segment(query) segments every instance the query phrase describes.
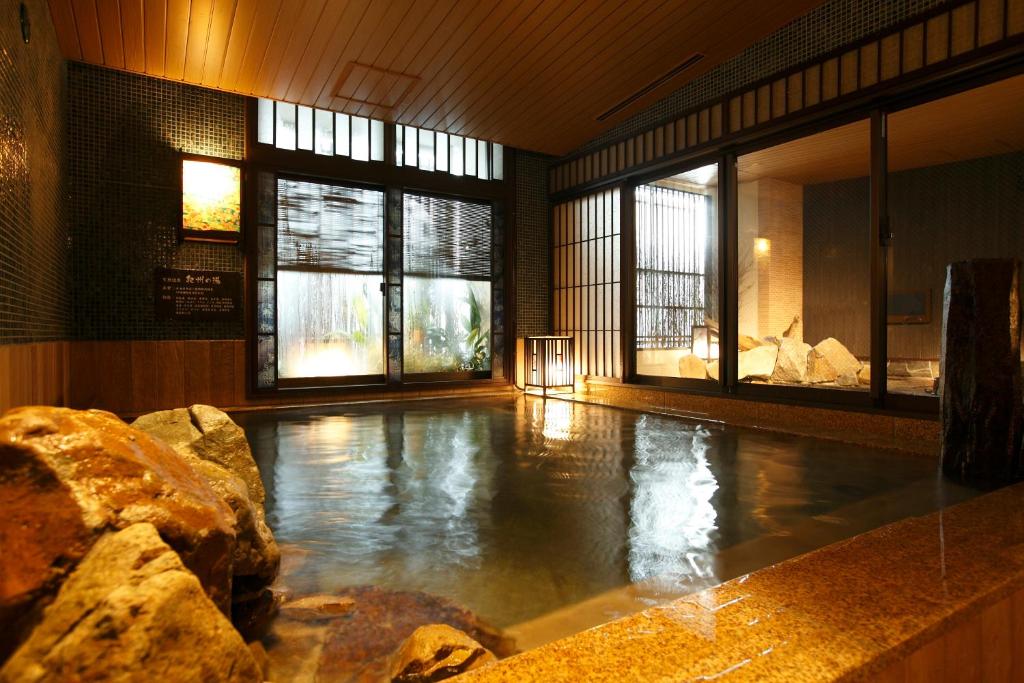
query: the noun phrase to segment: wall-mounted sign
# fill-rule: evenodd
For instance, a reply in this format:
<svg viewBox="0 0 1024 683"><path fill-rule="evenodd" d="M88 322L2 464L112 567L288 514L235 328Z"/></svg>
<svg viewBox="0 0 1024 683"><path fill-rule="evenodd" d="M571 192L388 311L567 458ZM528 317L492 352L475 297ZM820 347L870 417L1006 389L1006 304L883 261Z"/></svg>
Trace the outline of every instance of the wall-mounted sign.
<svg viewBox="0 0 1024 683"><path fill-rule="evenodd" d="M236 272L185 270L158 268L155 272L155 302L156 318L163 320L217 321L232 321L241 317L241 274Z"/></svg>

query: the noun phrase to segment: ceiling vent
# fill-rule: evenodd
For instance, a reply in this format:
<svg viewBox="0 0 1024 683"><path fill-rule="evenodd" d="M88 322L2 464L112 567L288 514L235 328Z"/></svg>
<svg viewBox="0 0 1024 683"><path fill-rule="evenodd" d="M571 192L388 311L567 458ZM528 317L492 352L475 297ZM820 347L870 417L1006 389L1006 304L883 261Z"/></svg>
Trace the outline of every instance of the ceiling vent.
<svg viewBox="0 0 1024 683"><path fill-rule="evenodd" d="M602 122L627 108L634 103L701 61L705 55L701 53L697 52L669 71L619 102L603 113L596 117L597 121Z"/></svg>
<svg viewBox="0 0 1024 683"><path fill-rule="evenodd" d="M349 62L343 69L337 81L334 96L344 102L341 104L362 104L387 110L391 110L397 107L417 82L420 77L356 62Z"/></svg>

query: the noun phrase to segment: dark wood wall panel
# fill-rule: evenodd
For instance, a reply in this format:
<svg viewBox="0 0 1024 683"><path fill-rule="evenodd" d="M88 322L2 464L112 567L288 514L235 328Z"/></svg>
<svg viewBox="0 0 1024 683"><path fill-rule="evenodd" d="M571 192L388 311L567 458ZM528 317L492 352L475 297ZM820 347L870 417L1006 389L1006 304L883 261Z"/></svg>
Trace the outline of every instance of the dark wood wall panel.
<svg viewBox="0 0 1024 683"><path fill-rule="evenodd" d="M0 413L12 407L23 405L65 405L67 394L68 342L42 342L11 345L0 345Z"/></svg>

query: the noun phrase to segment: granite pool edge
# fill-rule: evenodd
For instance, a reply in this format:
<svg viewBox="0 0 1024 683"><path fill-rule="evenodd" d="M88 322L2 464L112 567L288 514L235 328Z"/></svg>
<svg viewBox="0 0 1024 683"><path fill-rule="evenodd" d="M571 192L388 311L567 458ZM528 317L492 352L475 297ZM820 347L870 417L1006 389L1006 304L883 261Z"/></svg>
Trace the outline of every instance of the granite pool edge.
<svg viewBox="0 0 1024 683"><path fill-rule="evenodd" d="M573 681L742 680L776 681L869 679L993 605L1024 590L1024 484L1016 484L925 516L905 519L673 601L548 644L455 679L461 683L505 681Z"/></svg>

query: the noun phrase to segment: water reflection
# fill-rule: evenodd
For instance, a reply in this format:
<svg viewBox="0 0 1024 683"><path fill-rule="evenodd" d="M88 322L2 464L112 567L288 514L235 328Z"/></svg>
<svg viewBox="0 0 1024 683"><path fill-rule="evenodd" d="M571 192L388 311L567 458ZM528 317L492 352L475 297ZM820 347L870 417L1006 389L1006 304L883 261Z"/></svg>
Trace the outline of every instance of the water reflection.
<svg viewBox="0 0 1024 683"><path fill-rule="evenodd" d="M716 530L717 512L711 500L719 487L707 459L711 433L701 427L682 429L676 424L666 424L668 418L644 415L637 421L635 435L635 463L629 474L635 488L630 508L629 552L630 578L633 583L646 583L661 592L680 593L698 590L717 584L714 563L715 546L711 536Z"/></svg>
<svg viewBox="0 0 1024 683"><path fill-rule="evenodd" d="M352 585L371 584L450 597L499 626L518 624L640 583L631 595L658 600L696 590L895 519L936 509L938 489L929 459L810 439L741 430L707 428L674 418L554 400L521 397L241 414L268 489L268 518L288 557L281 581L298 592L328 592ZM601 609L576 628L593 625L621 613Z"/></svg>

